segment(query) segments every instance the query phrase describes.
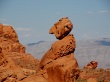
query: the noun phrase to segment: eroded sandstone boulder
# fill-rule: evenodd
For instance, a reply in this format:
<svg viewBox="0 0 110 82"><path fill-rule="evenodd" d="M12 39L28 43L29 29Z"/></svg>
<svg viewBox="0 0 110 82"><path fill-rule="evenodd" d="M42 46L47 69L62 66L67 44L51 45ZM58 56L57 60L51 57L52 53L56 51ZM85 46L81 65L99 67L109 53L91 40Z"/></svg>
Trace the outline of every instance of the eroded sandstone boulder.
<svg viewBox="0 0 110 82"><path fill-rule="evenodd" d="M56 23L52 27L49 32L51 34L55 34L56 38L59 39L59 40L53 43L51 47L45 54L41 60L40 62L39 69L44 71L45 69L47 76L48 77L44 77L49 81L47 82L74 82L73 80L77 79L77 77L79 73L78 71L77 73L78 65L76 58L74 57L74 53L76 45L76 42L74 37L73 34L69 34L71 31L73 27L73 25L70 20L69 20L67 16L66 18L62 18Z"/></svg>
<svg viewBox="0 0 110 82"><path fill-rule="evenodd" d="M73 27L73 25L69 19L67 18L69 17L64 17L66 18L62 18L51 27L49 31L49 34L54 34L57 39L62 39L67 35L69 34Z"/></svg>
<svg viewBox="0 0 110 82"><path fill-rule="evenodd" d="M85 69L89 69L90 67L90 69L94 69L98 66L98 62L94 61L91 61L91 62L86 65L88 66L84 66Z"/></svg>

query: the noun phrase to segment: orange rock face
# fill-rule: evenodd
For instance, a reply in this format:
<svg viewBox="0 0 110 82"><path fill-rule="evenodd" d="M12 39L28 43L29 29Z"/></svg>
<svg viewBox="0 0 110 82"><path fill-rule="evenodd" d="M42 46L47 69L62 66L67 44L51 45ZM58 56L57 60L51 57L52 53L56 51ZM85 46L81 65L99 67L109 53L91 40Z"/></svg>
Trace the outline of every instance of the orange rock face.
<svg viewBox="0 0 110 82"><path fill-rule="evenodd" d="M22 80L30 75L31 75L37 72L37 66L39 62L38 60L33 57L29 54L26 54L25 51L25 47L20 43L19 42L18 37L15 31L12 26L7 26L0 24L0 82L17 82Z"/></svg>
<svg viewBox="0 0 110 82"><path fill-rule="evenodd" d="M53 25L49 31L50 34L55 34L55 35L57 39L61 39L65 37L65 36L69 34L73 27L73 25L69 19L68 18L67 16L66 18L62 18L57 22L54 24L54 27Z"/></svg>
<svg viewBox="0 0 110 82"><path fill-rule="evenodd" d="M87 79L87 82L96 82L98 81L94 78L91 78Z"/></svg>
<svg viewBox="0 0 110 82"><path fill-rule="evenodd" d="M94 61L92 61L88 64L86 64L88 65L84 67L85 69L89 68L94 69L98 66L98 62Z"/></svg>
<svg viewBox="0 0 110 82"><path fill-rule="evenodd" d="M43 57L40 62L39 69L42 70L46 70L47 74L47 78L48 82L72 82L73 80L72 78L76 76L75 73L78 68L78 64L76 58L74 57L74 53L76 45L74 36L71 34L69 34L73 27L72 23L71 22L68 18L68 17L60 19L56 24L55 22L54 26L50 29L49 33L51 34L55 34L56 38L59 39L59 40L52 44L51 49L48 50Z"/></svg>
<svg viewBox="0 0 110 82"><path fill-rule="evenodd" d="M1 42L0 47L2 47L3 50L10 52L14 52L25 53L25 47L23 45L19 43L18 37L15 31L12 26L3 26L1 23L0 26L0 44Z"/></svg>

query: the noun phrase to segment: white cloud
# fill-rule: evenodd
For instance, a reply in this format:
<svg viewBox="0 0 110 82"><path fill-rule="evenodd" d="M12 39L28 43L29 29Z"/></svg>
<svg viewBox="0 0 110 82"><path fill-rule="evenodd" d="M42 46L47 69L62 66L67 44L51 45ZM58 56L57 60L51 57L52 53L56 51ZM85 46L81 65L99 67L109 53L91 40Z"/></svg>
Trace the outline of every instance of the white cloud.
<svg viewBox="0 0 110 82"><path fill-rule="evenodd" d="M29 28L16 28L17 31L25 31L26 32L32 30Z"/></svg>
<svg viewBox="0 0 110 82"><path fill-rule="evenodd" d="M98 13L102 14L109 13L109 11L107 10L101 10L96 13Z"/></svg>
<svg viewBox="0 0 110 82"><path fill-rule="evenodd" d="M29 28L24 28L18 27L20 28L15 28L15 29L18 33L18 35L24 38L26 38L30 37L32 32L30 31L33 29Z"/></svg>
<svg viewBox="0 0 110 82"><path fill-rule="evenodd" d="M2 25L11 26L10 24L9 24L4 24Z"/></svg>
<svg viewBox="0 0 110 82"><path fill-rule="evenodd" d="M57 16L58 15L62 14L60 12L56 12Z"/></svg>
<svg viewBox="0 0 110 82"><path fill-rule="evenodd" d="M0 18L0 21L5 22L3 21L8 21L6 19L2 18Z"/></svg>
<svg viewBox="0 0 110 82"><path fill-rule="evenodd" d="M30 37L30 34L24 34L23 37Z"/></svg>
<svg viewBox="0 0 110 82"><path fill-rule="evenodd" d="M100 14L105 14L110 12L110 11L106 10L102 10L95 12L90 12L92 11L87 12L88 15L92 15L97 13Z"/></svg>
<svg viewBox="0 0 110 82"><path fill-rule="evenodd" d="M90 11L88 12L87 13L87 14L92 15L95 13Z"/></svg>

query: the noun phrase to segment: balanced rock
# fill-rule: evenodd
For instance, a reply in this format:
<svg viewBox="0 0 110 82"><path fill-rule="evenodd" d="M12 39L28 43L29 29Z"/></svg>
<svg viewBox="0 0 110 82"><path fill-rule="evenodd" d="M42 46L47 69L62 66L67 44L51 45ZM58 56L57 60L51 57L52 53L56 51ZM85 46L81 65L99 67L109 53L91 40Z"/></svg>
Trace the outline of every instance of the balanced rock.
<svg viewBox="0 0 110 82"><path fill-rule="evenodd" d="M47 77L44 78L47 78L48 82L73 82L73 78L75 78L78 74L76 73L78 68L78 64L76 58L74 57L74 53L76 45L76 42L74 37L73 34L69 34L71 31L73 27L73 25L70 20L69 20L67 16L66 18L62 18L56 23L52 27L49 32L51 34L55 34L56 38L59 39L59 40L52 44L51 48L47 51L41 60L39 65L39 69L44 71L45 70L47 74Z"/></svg>

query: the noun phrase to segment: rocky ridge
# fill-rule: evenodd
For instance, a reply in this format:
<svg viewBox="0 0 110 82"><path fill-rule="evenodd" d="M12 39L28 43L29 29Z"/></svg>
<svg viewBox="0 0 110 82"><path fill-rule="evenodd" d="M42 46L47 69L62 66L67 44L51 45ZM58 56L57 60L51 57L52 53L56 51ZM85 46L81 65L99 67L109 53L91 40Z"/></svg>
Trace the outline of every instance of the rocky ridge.
<svg viewBox="0 0 110 82"><path fill-rule="evenodd" d="M15 31L12 26L8 26L1 24L0 25L0 82L17 82L22 80L30 75L31 75L37 72L37 65L38 67L39 60L36 59L31 55L27 53L25 53L25 47L19 42L18 37Z"/></svg>

